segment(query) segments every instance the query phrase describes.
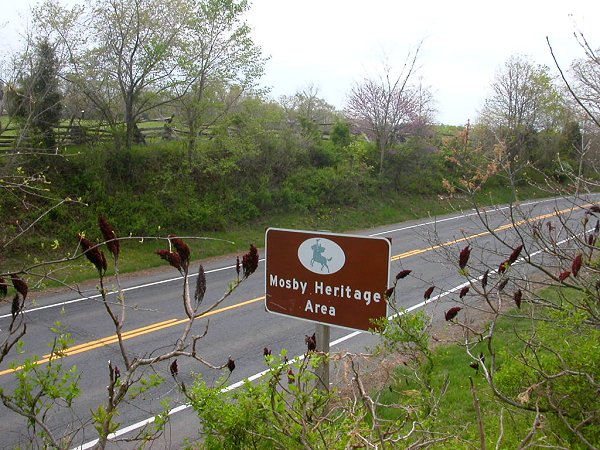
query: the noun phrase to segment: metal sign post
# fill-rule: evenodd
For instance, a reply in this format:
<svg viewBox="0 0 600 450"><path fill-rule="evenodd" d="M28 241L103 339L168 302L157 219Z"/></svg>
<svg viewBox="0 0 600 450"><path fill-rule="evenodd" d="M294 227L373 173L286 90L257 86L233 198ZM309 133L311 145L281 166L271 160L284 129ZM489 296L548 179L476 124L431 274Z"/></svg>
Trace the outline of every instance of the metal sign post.
<svg viewBox="0 0 600 450"><path fill-rule="evenodd" d="M330 326L318 323L315 326L316 350L324 353L328 355L330 350ZM316 371L316 374L318 378L317 383L317 388L329 391L330 369L329 359L328 359L321 364L320 364Z"/></svg>

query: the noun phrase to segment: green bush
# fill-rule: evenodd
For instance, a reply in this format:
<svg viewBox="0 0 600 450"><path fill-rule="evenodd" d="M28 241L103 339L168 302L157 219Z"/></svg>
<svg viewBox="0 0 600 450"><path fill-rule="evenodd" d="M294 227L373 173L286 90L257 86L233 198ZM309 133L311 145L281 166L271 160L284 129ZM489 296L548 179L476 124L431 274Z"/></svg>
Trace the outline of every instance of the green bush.
<svg viewBox="0 0 600 450"><path fill-rule="evenodd" d="M286 179L282 187L282 197L285 204L296 210L309 210L323 206L331 207L353 205L365 199L371 193L376 181L368 176L368 170L363 167L352 168L350 165L346 164L335 167L306 168L297 172Z"/></svg>
<svg viewBox="0 0 600 450"><path fill-rule="evenodd" d="M548 427L569 443L571 448L580 448L584 440L591 442L600 442L600 398L597 392L597 384L594 380L600 379L600 330L591 322L588 314L578 306L581 299L567 291L547 291L543 294L546 300L557 302L561 306L546 312L543 319L530 324L533 328L524 338L518 347L504 348L502 356L503 362L496 375L496 382L499 389L508 396L524 406L532 409L539 408L551 423ZM583 439L579 438L573 433L574 428Z"/></svg>
<svg viewBox="0 0 600 450"><path fill-rule="evenodd" d="M391 150L385 159L384 168L384 180L387 184L388 189L396 190L398 192L410 192L418 194L432 194L445 192L442 183L443 178L447 177L447 172L444 168L444 156L435 148L430 146L421 139L416 138L408 141Z"/></svg>

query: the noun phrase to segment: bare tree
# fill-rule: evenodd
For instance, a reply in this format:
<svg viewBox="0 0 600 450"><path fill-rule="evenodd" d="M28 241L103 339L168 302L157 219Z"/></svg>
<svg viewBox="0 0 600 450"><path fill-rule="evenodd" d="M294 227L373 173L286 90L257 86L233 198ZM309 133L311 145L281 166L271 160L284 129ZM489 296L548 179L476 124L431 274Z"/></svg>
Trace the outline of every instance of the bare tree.
<svg viewBox="0 0 600 450"><path fill-rule="evenodd" d="M424 136L431 135L432 132L431 127L435 121L435 116L437 112L435 101L431 87L424 84L423 79L419 77L419 82L415 89L415 106L414 117L408 127L411 135Z"/></svg>
<svg viewBox="0 0 600 450"><path fill-rule="evenodd" d="M466 280L451 298L454 305L445 311L446 320L461 328L463 334L457 341L471 358L471 367L478 373L482 373L491 394L509 411L528 412L531 422L530 430L521 435L520 448L528 448L539 444L556 448L582 448L597 449L600 412L597 399L599 370L598 353L589 346L597 346L600 327L600 288L598 264L598 239L600 235L600 208L590 191L597 191L597 172L592 179L584 178L582 172L573 167L566 186L546 178L546 188L552 193L562 192L561 206L556 205L550 213L540 214L524 205L512 204L502 212L492 214L474 204L478 219L486 231L475 236L459 239L465 243L458 248L455 241L445 243L435 238L435 244L445 259L454 263L458 272ZM501 159L490 162L488 168L468 173L462 170L461 190L472 195L485 178L485 171L510 170L510 165ZM570 91L593 120L594 102L588 97L579 98L560 70ZM500 328L503 324L513 342L508 349ZM490 321L477 325L471 315L484 315ZM503 433L499 434L496 448L503 447ZM502 214L502 225L498 225L496 214ZM490 236L489 240L480 242L481 235Z"/></svg>
<svg viewBox="0 0 600 450"><path fill-rule="evenodd" d="M302 134L307 137L312 136L321 139L321 124L333 124L335 113L334 107L319 97L319 88L312 83L299 90L293 96L282 96L279 101L286 113L288 122L293 126L299 127Z"/></svg>
<svg viewBox="0 0 600 450"><path fill-rule="evenodd" d="M350 118L366 128L367 132L373 137L377 144L380 156L379 172L382 176L385 155L389 148L397 142L399 125L412 120L418 108L417 95L415 89L410 83L415 74L418 57L421 45L419 44L415 51L408 54L401 71L396 75L390 65L385 64L380 75L373 78L367 77L353 86L349 92L346 108L346 113Z"/></svg>
<svg viewBox="0 0 600 450"><path fill-rule="evenodd" d="M580 105L585 107L590 119L600 128L600 61L599 50L594 50L587 41L581 32L576 37L580 46L584 53L584 58L579 59L574 61L571 66L571 73L573 74L575 81L572 92Z"/></svg>
<svg viewBox="0 0 600 450"><path fill-rule="evenodd" d="M512 56L496 74L490 86L492 92L485 102L481 113L480 122L489 128L495 135L497 140L505 142L512 160L519 156L525 156L529 138L536 132L543 129L553 129L557 127L563 108L562 99L550 76L548 66L536 65L527 58L522 56Z"/></svg>
<svg viewBox="0 0 600 450"><path fill-rule="evenodd" d="M574 34L585 57L572 61L571 68L573 80L569 80L558 62L549 38L546 39L553 59L571 99L579 127L582 142L575 148L579 153L580 165L584 164L591 169L591 173L599 173L598 158L600 153L600 60L598 53L587 41L582 32ZM570 173L578 178L578 173ZM587 179L588 183L592 180Z"/></svg>
<svg viewBox="0 0 600 450"><path fill-rule="evenodd" d="M596 340L600 326L597 257L598 220L591 215L598 205L586 211L588 200L583 194L565 199L571 203L568 208L556 209L553 214L533 215L530 209L514 205L502 213L505 225L497 226L497 216L477 207L477 215L487 231L471 238L465 237L463 247L434 239L441 255L455 263L458 272L466 279L451 297L452 302L445 311L446 320L461 328L463 334L454 342L465 349L471 360L471 367L483 374L490 392L510 411L526 411L532 413L532 432L523 436L523 448L528 441L560 444L564 447L597 448L598 402L590 400L598 388L597 356L589 356L588 342ZM509 338L499 330L508 321L514 343L509 350L504 341ZM479 236L488 235L493 239L480 242ZM490 321L479 322L473 318L483 316ZM542 416L547 423L540 427ZM503 447L499 435L498 447Z"/></svg>

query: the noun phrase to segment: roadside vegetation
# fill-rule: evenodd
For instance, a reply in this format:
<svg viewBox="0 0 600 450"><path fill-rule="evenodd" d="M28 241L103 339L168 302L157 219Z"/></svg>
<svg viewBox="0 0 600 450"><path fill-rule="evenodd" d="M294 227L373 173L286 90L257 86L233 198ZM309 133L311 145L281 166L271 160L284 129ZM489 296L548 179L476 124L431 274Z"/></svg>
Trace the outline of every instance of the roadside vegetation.
<svg viewBox="0 0 600 450"><path fill-rule="evenodd" d="M581 218L531 221L518 202L540 196L569 196L575 204L600 188L599 53L577 34L582 53L567 73L557 66L561 80L526 56L511 56L491 81L491 93L475 121L458 127L436 124L434 96L417 78L421 46L409 51L401 71L383 63L380 73L349 86L348 104L339 111L322 99L313 85L275 101L258 85L266 61L242 17L251 6L244 0L174 0L166 10L160 1L97 0L85 5L66 6L54 1L41 2L31 10L32 27L23 52L1 62L0 87L0 294L10 309L0 335L0 368L14 371L15 385L0 391L2 405L23 417L31 447L70 448L84 441L83 423L94 427L99 449L114 439L121 405L154 392L166 379L153 370L159 363L168 364L172 379L197 413L206 439L190 447L225 448L597 448L600 441L599 369L600 289L597 245L600 232L600 206L587 203ZM451 298L457 305L444 311L445 345L431 345L433 316L402 313L381 324L381 352L395 352L403 357L390 384L374 389L360 368L363 355L319 353L314 339L306 335L307 355L293 360L265 349L267 376L236 391L224 390L235 359L212 362L202 358L202 335L192 334L192 325L228 298L258 267L258 250L267 227L348 231L500 203L511 203L505 217L510 231L492 229L483 213L481 219L495 241L492 248L479 247L476 238L452 249L430 242L466 282ZM107 363L107 394L87 417L72 417L73 427L58 431L50 425L51 418L69 412L80 395L79 373L62 360L73 344L70 332L57 323L52 329L56 336L46 361L35 355L15 363L27 325L30 290L63 284L77 292L78 281L97 281L100 301L111 322L120 359ZM180 309L189 320L176 340L141 356L131 352L124 336L131 309L119 280L123 273L153 267L166 263L182 275ZM231 253L242 254L228 290L210 305L203 303L207 285L201 259ZM328 357L347 369L347 390L317 390L317 366ZM179 372L178 358L186 358L225 374L217 384L209 384L199 376L187 386ZM154 422L133 438L148 446L168 425L168 400ZM410 270L398 272L387 294L392 304ZM442 281L424 291L427 300Z"/></svg>
<svg viewBox="0 0 600 450"><path fill-rule="evenodd" d="M32 223L31 228L10 245L11 251L4 254L4 263L16 268L42 260L57 260L76 247L78 234L94 229L99 216L109 217L121 236L132 238L122 244L130 250L121 262L121 270L127 272L155 266L159 263L144 256L158 245L150 236L164 237L171 232L181 236L201 236L214 239L191 241L193 258L203 258L242 251L250 241L260 246L267 227L348 231L446 213L472 207L466 195L447 193L441 181L454 175L447 165L447 152L440 151L423 157L418 178L410 168L401 170L404 188L378 180L369 160L369 151L376 159L376 152L370 143L353 138L352 145L364 152L361 173L353 173L347 170L353 156L325 139L314 144L337 160L319 168L307 162L297 162L295 171L287 167L288 175L266 167L259 161L265 156L228 162L223 159L212 163L231 166L229 175L199 163L190 171L184 165L185 153L177 142L147 144L133 147L131 151L119 155L104 147L70 147L62 158L40 156L25 161L22 170L35 173L44 170L44 179L37 187L48 190L55 202L67 199L59 208L52 208L41 220L36 221L40 211L51 206L46 197L31 200L23 211L20 197L6 196L3 211L20 210L19 220L8 214L2 217L5 236L17 235ZM477 195L486 204L503 203L517 199L508 179L499 176ZM519 184L518 199L550 195L549 191L529 186L524 181ZM75 272L80 272L94 278L94 269L86 263L78 266ZM254 166L241 172L241 164ZM409 160L411 151L399 146L399 151L407 151Z"/></svg>
<svg viewBox="0 0 600 450"><path fill-rule="evenodd" d="M516 400L517 406L510 405L494 395L488 387L481 364L490 364L490 353L484 341L470 349L477 358L483 355L483 363L465 353L463 337L452 336L451 329L460 326L455 324L446 325L445 329L436 329L438 337L445 336L444 340L434 345L431 355L431 370L425 371L426 366L420 366L420 375L430 380L432 392L443 392L435 421L430 425L435 432L453 437L433 448L500 448L522 448L537 442L555 448L587 448L586 442L593 447L600 439L597 426L582 422L591 417L583 417L598 410L598 398L593 395L594 385L575 380L579 377L554 382L537 374L531 359L537 358L547 373L552 370L558 371L576 358L577 370L589 374L592 381L598 378L599 354L597 344L600 337L597 327L583 325L573 312L562 314L541 314L528 308L507 310L506 316L496 323L495 338L497 388ZM396 370L392 382L381 391L379 412L383 418L392 418L397 415L395 406L388 407L384 405L403 405L422 395L413 371L403 363ZM562 417L549 411L547 402L551 396L565 403L571 402L570 411ZM557 298L556 292L547 289L540 294L544 298ZM580 420L578 430L579 438L573 435L572 421ZM561 355L571 354L571 361L561 361ZM571 291L568 295L570 301L580 303ZM421 397L421 408L427 408L426 399ZM477 327L490 326L484 319ZM564 327L556 327L557 322L571 324ZM578 348L576 354L571 353L570 348ZM576 326L576 334L571 326Z"/></svg>

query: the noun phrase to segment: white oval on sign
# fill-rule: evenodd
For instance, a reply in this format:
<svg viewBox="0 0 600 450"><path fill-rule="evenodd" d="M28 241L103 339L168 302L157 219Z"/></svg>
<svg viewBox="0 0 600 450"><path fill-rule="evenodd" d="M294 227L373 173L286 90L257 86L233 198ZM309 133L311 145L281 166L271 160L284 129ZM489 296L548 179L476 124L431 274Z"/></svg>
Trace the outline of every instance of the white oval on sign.
<svg viewBox="0 0 600 450"><path fill-rule="evenodd" d="M325 238L311 238L304 241L298 248L298 257L303 266L310 271L319 274L332 274L340 270L345 265L345 254L343 250L337 243Z"/></svg>

